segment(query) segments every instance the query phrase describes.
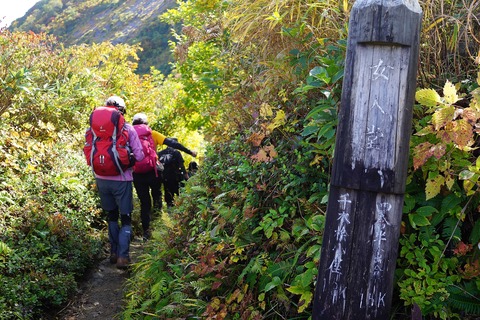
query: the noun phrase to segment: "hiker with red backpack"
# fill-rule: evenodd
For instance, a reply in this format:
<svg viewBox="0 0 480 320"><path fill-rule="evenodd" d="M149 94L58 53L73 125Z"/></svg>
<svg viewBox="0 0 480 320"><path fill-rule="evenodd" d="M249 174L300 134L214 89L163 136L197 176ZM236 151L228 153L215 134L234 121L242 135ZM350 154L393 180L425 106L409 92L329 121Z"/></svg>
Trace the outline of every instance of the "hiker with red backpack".
<svg viewBox="0 0 480 320"><path fill-rule="evenodd" d="M132 124L137 133L142 144L143 150L145 157L142 161L136 162L133 170L134 186L140 201L141 211L141 218L143 233L143 237L146 242L150 237L150 225L152 210L152 199L154 207L161 209L162 204L161 195L161 173L157 166L157 156L156 149L158 145L165 145L185 152L196 158L197 153L186 148L175 139L169 138L149 127L147 116L143 113L134 114Z"/></svg>
<svg viewBox="0 0 480 320"><path fill-rule="evenodd" d="M132 230L131 223L131 216L133 209L133 190L132 183L133 179L132 168L135 162L143 161L144 155L141 143L133 126L125 122L124 116L126 109L124 100L117 96L111 96L106 101L104 106L96 108L90 116L90 125L85 134L86 141L84 151L88 165L92 167L103 210L107 213L108 231L110 246L110 262L120 269L126 269L130 263L129 250ZM120 217L121 227L118 221Z"/></svg>

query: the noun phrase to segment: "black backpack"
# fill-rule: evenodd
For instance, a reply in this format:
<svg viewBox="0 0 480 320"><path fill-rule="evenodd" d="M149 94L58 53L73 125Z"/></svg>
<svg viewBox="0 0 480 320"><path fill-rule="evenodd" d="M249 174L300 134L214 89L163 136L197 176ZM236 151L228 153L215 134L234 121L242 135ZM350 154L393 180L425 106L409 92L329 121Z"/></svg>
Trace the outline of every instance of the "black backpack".
<svg viewBox="0 0 480 320"><path fill-rule="evenodd" d="M171 166L175 165L175 158L173 154L171 153L166 153L158 152L159 160L162 164L164 168L167 168Z"/></svg>

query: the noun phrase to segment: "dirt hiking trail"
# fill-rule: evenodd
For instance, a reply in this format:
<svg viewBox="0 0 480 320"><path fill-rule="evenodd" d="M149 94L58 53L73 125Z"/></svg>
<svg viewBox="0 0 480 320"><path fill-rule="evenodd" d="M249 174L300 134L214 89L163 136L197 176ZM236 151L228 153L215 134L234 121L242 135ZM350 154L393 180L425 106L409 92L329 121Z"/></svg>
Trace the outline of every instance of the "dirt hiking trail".
<svg viewBox="0 0 480 320"><path fill-rule="evenodd" d="M121 312L123 307L124 289L125 283L129 276L129 271L117 269L115 265L110 263L108 254L105 254L97 265L85 276L84 281L80 283L77 296L73 297L70 303L53 317L52 320L86 320L99 319L104 320L121 319ZM137 258L143 251L143 242L141 237L135 237L130 246L130 254L132 262L137 262Z"/></svg>

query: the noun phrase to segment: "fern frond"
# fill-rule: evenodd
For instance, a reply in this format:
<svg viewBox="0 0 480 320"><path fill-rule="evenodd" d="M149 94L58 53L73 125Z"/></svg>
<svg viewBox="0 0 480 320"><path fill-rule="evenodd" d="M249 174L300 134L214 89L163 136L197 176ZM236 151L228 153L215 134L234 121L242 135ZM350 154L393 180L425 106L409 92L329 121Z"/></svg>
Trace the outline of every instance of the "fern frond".
<svg viewBox="0 0 480 320"><path fill-rule="evenodd" d="M434 239L436 238L436 234L435 227L432 225L428 225L430 226L425 226L420 229L418 236L418 238L421 242L426 241L428 242L430 239Z"/></svg>
<svg viewBox="0 0 480 320"><path fill-rule="evenodd" d="M480 242L480 220L477 220L471 232L470 238L470 242L472 243L476 243Z"/></svg>
<svg viewBox="0 0 480 320"><path fill-rule="evenodd" d="M451 286L447 287L447 291L448 291L450 295L447 301L446 301L449 306L457 310L462 311L469 315L480 315L480 290L476 287L475 283L467 283L463 286Z"/></svg>
<svg viewBox="0 0 480 320"><path fill-rule="evenodd" d="M457 218L453 217L449 217L444 220L443 225L442 236L446 239L450 239L450 238L456 242L457 241L461 240L461 230L459 226L459 221Z"/></svg>
<svg viewBox="0 0 480 320"><path fill-rule="evenodd" d="M209 278L203 278L195 281L191 281L190 284L195 290L196 296L200 296L201 293L205 290L211 289L213 283L216 279L212 277L207 277Z"/></svg>
<svg viewBox="0 0 480 320"><path fill-rule="evenodd" d="M263 265L263 258L259 256L256 256L251 259L247 266L243 269L242 273L238 276L238 279L239 281L243 279L247 273L251 272L256 273L260 273L262 265Z"/></svg>
<svg viewBox="0 0 480 320"><path fill-rule="evenodd" d="M9 255L12 251L9 246L5 243L1 241L0 242L0 255L4 255L5 256Z"/></svg>
<svg viewBox="0 0 480 320"><path fill-rule="evenodd" d="M294 263L293 265L294 260L293 259L289 259L289 260L277 262L278 263L273 263L267 268L267 272L272 278L274 277L278 277L281 279L285 279L294 267Z"/></svg>
<svg viewBox="0 0 480 320"><path fill-rule="evenodd" d="M198 299L194 299L190 298L188 299L184 299L182 302L183 305L187 307L192 308L195 310L201 310L205 309L208 303L208 302Z"/></svg>
<svg viewBox="0 0 480 320"><path fill-rule="evenodd" d="M162 277L164 278L156 279L156 283L152 286L150 291L151 293L151 297L155 299L155 300L159 300L163 293L164 294L168 288L168 282L166 277Z"/></svg>

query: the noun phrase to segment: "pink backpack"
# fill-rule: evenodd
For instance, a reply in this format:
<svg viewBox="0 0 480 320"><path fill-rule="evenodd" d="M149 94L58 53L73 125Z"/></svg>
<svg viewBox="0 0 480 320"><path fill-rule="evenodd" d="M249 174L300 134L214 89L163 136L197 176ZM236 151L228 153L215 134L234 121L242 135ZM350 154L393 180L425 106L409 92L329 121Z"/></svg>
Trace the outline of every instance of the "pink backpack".
<svg viewBox="0 0 480 320"><path fill-rule="evenodd" d="M136 131L142 146L143 150L145 156L143 160L136 162L133 168L135 173L146 173L154 170L157 176L156 163L156 153L154 141L152 135L152 131L148 125L142 124L138 124L133 126Z"/></svg>

